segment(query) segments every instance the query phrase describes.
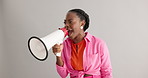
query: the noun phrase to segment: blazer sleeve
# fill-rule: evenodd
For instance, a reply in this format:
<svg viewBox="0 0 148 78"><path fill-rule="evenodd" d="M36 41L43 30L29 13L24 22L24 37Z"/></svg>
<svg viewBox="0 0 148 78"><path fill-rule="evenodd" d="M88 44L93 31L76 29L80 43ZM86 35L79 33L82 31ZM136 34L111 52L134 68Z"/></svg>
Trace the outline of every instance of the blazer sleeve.
<svg viewBox="0 0 148 78"><path fill-rule="evenodd" d="M62 59L64 63L64 65L62 66L60 66L56 64L56 68L58 73L61 77L62 78L66 78L68 74L67 68L65 62L64 54L63 53L65 52L62 52Z"/></svg>
<svg viewBox="0 0 148 78"><path fill-rule="evenodd" d="M101 67L100 65L101 78L113 78L112 75L112 68L110 60L110 56L109 53L108 48L105 42L103 42L100 47L100 50L101 54L100 52L101 56Z"/></svg>

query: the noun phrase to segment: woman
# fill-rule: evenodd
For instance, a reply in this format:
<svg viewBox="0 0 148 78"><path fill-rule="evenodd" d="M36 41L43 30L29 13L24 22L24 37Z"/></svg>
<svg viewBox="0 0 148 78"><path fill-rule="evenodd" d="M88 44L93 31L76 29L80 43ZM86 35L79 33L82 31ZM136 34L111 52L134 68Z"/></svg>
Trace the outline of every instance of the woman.
<svg viewBox="0 0 148 78"><path fill-rule="evenodd" d="M56 62L57 71L62 78L66 78L69 72L70 74L70 78L112 78L112 69L111 65L110 60L108 49L104 41L100 39L93 36L87 32L85 32L87 28L88 30L89 24L89 17L83 10L79 9L73 9L69 11L68 10L65 21L64 20L65 27L68 31L68 38L62 43L64 44L57 45L57 44L52 47L53 53L56 55L56 53L62 53L61 57L60 55L56 56Z"/></svg>

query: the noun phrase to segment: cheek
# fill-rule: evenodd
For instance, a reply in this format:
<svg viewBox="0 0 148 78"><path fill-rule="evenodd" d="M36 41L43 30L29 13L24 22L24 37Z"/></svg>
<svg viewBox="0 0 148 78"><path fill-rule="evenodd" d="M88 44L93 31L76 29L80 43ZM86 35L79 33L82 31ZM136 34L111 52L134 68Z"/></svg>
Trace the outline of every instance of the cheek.
<svg viewBox="0 0 148 78"><path fill-rule="evenodd" d="M80 24L76 21L75 21L71 23L71 27L75 28Z"/></svg>
<svg viewBox="0 0 148 78"><path fill-rule="evenodd" d="M75 23L71 25L71 29L72 28L76 30L79 28L79 24L77 23Z"/></svg>
<svg viewBox="0 0 148 78"><path fill-rule="evenodd" d="M74 29L75 27L75 25L71 25L71 28Z"/></svg>

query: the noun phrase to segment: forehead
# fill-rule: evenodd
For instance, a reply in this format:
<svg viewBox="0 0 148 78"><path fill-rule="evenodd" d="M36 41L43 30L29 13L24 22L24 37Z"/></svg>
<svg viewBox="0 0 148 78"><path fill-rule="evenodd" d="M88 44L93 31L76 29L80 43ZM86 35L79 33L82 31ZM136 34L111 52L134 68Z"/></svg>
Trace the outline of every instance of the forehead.
<svg viewBox="0 0 148 78"><path fill-rule="evenodd" d="M68 12L66 16L66 20L73 19L79 19L79 18L75 12Z"/></svg>

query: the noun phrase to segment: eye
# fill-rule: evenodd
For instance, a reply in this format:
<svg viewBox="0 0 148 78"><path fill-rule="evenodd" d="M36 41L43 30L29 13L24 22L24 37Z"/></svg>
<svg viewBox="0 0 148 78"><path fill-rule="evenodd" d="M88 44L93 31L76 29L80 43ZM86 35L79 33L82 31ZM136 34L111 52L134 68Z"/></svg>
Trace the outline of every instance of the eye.
<svg viewBox="0 0 148 78"><path fill-rule="evenodd" d="M65 20L63 23L66 24Z"/></svg>
<svg viewBox="0 0 148 78"><path fill-rule="evenodd" d="M66 20L65 19L63 23L66 24Z"/></svg>
<svg viewBox="0 0 148 78"><path fill-rule="evenodd" d="M70 25L72 22L73 21L69 21Z"/></svg>

